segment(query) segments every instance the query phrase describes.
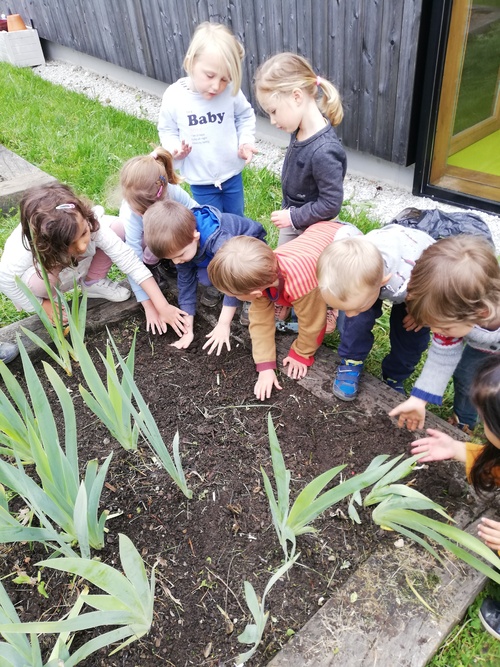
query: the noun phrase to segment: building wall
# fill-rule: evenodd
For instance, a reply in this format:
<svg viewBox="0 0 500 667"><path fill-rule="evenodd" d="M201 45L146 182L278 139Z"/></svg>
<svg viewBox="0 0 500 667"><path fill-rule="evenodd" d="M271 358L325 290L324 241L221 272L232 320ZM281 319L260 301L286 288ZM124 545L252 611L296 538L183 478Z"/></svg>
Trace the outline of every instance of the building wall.
<svg viewBox="0 0 500 667"><path fill-rule="evenodd" d="M243 90L258 111L252 88L252 78L258 65L275 52L290 50L309 58L318 73L334 82L341 92L346 114L338 132L347 147L399 164L407 164L415 69L422 0L227 0L16 0L14 9L37 28L41 37L169 84L183 75L182 61L194 29L201 21L210 20L227 24L245 47ZM12 10L11 2L0 0L0 11Z"/></svg>

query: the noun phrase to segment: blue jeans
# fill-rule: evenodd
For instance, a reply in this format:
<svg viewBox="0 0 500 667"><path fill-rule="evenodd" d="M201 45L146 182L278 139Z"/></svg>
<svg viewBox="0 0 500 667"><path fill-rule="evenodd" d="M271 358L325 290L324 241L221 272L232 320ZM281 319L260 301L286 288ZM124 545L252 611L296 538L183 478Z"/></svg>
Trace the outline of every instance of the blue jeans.
<svg viewBox="0 0 500 667"><path fill-rule="evenodd" d="M244 195L242 175L243 174L239 173L221 184L221 189L212 184L208 185L190 185L193 198L201 205L211 205L218 209L222 212L235 214L240 216L244 216Z"/></svg>
<svg viewBox="0 0 500 667"><path fill-rule="evenodd" d="M382 363L382 370L383 378L403 381L412 374L422 354L428 346L430 334L429 328L424 328L417 332L413 331L406 331L403 325L403 320L407 313L405 303L392 305L390 316L390 331L389 335L391 350ZM341 358L364 361L371 349L374 339L372 330L376 320L382 313L382 300L378 299L370 309L354 317L346 317L344 312L340 312L337 321L337 328L340 332L341 338L338 353Z"/></svg>
<svg viewBox="0 0 500 667"><path fill-rule="evenodd" d="M454 412L457 417L460 424L465 424L473 429L478 420L478 414L470 399L470 391L473 379L478 368L486 359L490 357L490 353L485 352L465 345L460 361L453 375L454 389Z"/></svg>

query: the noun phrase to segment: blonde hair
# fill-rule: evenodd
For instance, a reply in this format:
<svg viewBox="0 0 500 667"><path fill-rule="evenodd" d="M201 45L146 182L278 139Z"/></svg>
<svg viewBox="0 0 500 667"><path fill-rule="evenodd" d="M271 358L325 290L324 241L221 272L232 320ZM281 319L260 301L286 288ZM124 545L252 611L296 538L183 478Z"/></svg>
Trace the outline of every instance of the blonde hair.
<svg viewBox="0 0 500 667"><path fill-rule="evenodd" d="M476 324L496 319L500 314L500 268L493 249L487 241L477 236L467 235L458 235L439 240L434 244L426 248L416 263L409 282L406 301L408 310L418 325L426 325L462 322Z"/></svg>
<svg viewBox="0 0 500 667"><path fill-rule="evenodd" d="M382 255L378 248L365 237L360 236L340 240L332 243L325 248L318 259L317 268L318 285L321 292L330 294L341 302L345 302L348 298L354 294L381 286L384 276L384 264Z"/></svg>
<svg viewBox="0 0 500 667"><path fill-rule="evenodd" d="M186 72L191 76L193 66L196 60L203 55L203 52L208 48L217 50L221 59L224 63L233 86L232 93L234 97L239 91L241 86L242 72L242 62L245 52L243 47L240 43L226 26L221 24L207 22L203 22L196 29L189 46L184 59L183 66Z"/></svg>
<svg viewBox="0 0 500 667"><path fill-rule="evenodd" d="M218 250L208 266L208 276L213 285L219 290L232 295L248 294L254 290L261 290L273 284L278 279L278 265L275 253L265 242L253 237L245 236L235 236L229 240Z"/></svg>
<svg viewBox="0 0 500 667"><path fill-rule="evenodd" d="M302 90L315 99L321 112L328 118L333 126L339 125L343 118L343 110L339 90L328 80L315 74L310 64L305 58L293 53L285 52L274 56L263 63L258 69L255 76L255 86L257 98L262 106L262 99L266 96L290 95L297 88ZM318 88L322 93L318 100Z"/></svg>
<svg viewBox="0 0 500 667"><path fill-rule="evenodd" d="M166 199L158 202L151 206L146 212L143 219L144 233L144 242L154 255L160 258L174 257L194 240L194 235L197 229L194 213L189 209L178 202Z"/></svg>
<svg viewBox="0 0 500 667"><path fill-rule="evenodd" d="M178 184L183 180L174 172L173 159L170 153L161 146L148 154L131 158L123 166L120 173L120 185L123 199L125 199L134 211L143 216L147 209L159 200L167 197L168 184Z"/></svg>

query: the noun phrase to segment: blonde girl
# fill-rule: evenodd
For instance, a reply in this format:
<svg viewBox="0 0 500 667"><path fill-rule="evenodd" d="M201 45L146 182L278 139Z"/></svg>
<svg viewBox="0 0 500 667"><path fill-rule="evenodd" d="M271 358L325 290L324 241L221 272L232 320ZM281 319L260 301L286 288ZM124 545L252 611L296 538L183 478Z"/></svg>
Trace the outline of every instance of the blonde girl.
<svg viewBox="0 0 500 667"><path fill-rule="evenodd" d="M160 142L175 158L175 166L190 185L193 196L200 205L206 204L214 206L222 212L244 215L243 185L241 173L245 165L249 163L255 152L255 112L240 89L242 74L241 64L244 54L244 48L224 25L206 22L197 27L184 60L184 68L188 74L167 88L163 97L158 124Z"/></svg>
<svg viewBox="0 0 500 667"><path fill-rule="evenodd" d="M155 203L167 199L171 199L180 203L190 209L198 205L179 184L182 180L174 171L172 155L160 146L150 153L132 158L125 163L120 173L120 186L123 199L119 213L120 220L124 227L126 244L132 248L139 259L143 261L150 270L160 285L163 268L159 259L144 245L143 216L147 209ZM129 280L137 300L143 305L148 324L152 324L158 321L158 312L144 290L135 281Z"/></svg>
<svg viewBox="0 0 500 667"><path fill-rule="evenodd" d="M346 155L334 129L343 119L343 110L339 94L333 83L315 74L307 59L292 53L281 53L264 62L257 71L255 79L256 94L260 105L269 116L272 124L290 133L291 138L282 169L282 209L271 213L271 220L279 230L279 245L294 238L315 222L333 219L338 215L343 201L343 181L346 171Z"/></svg>

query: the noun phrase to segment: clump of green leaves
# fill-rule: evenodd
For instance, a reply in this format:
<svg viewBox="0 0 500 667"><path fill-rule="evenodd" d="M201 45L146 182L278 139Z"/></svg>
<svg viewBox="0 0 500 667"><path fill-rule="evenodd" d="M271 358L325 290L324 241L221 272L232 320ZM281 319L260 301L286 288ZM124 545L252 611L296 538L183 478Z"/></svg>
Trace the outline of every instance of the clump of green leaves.
<svg viewBox="0 0 500 667"><path fill-rule="evenodd" d="M16 284L30 301L34 309L44 326L54 347L55 351L39 336L26 327L21 327L24 334L37 345L51 358L64 369L68 375L72 375L72 364L70 360L79 361L79 358L67 335L71 330L71 341L77 336L84 340L87 306L87 297L85 289L80 303L78 286L75 279L72 298L69 302L57 288L55 299L52 293L52 289L49 283L46 271L41 266L41 271L49 299L52 307L53 319L48 316L37 298L20 278L16 276ZM71 323L69 329L65 322L65 316Z"/></svg>
<svg viewBox="0 0 500 667"><path fill-rule="evenodd" d="M4 364L0 364L0 372L13 396L14 401L24 425L19 451L13 431L9 434L10 453L15 459L15 464L0 458L0 482L20 495L39 520L41 527L51 530L51 522L55 523L64 533L63 541L78 541L83 556L90 559L90 547L101 549L104 543L104 524L108 513L98 514L101 493L112 454L109 455L99 470L96 459L87 463L84 479L80 480L78 456L76 420L74 405L66 387L53 368L44 362L44 369L58 399L64 419L64 448L61 444L57 427L50 404L38 375L19 337L18 342L30 400L24 394L18 382ZM33 461L40 485L25 472L22 458ZM19 535L12 524L13 533L9 533L8 526L4 524L0 533L7 542L15 541Z"/></svg>
<svg viewBox="0 0 500 667"><path fill-rule="evenodd" d="M0 643L0 656L2 664L18 667L61 667L73 667L85 660L94 652L113 643L122 642L112 653L116 652L149 632L153 619L155 576L153 571L149 582L142 559L129 538L120 533L119 538L120 561L124 574L109 566L97 561L78 558L60 558L41 561L38 565L73 574L83 578L102 590L106 595L90 595L87 588L81 593L65 620L43 622L21 623L14 607L0 582L0 635L6 640ZM72 636L75 632L104 626L119 626L114 629L99 635L70 654ZM43 662L37 633L58 633L58 638L47 662ZM95 610L80 615L84 603Z"/></svg>
<svg viewBox="0 0 500 667"><path fill-rule="evenodd" d="M439 544L451 553L494 581L500 584L500 559L495 552L474 536L450 524L454 521L441 506L409 486L394 483L411 473L421 454L406 460L380 480L366 497L363 503L365 507L377 505L372 514L374 522L384 528L397 531L421 545L442 563L443 561L431 542ZM446 522L435 520L419 512L431 510L442 516Z"/></svg>
<svg viewBox="0 0 500 667"><path fill-rule="evenodd" d="M323 493L321 491L347 466L341 465L333 468L320 475L309 483L299 494L290 508L290 485L291 473L286 467L270 413L268 419L268 431L277 497L275 497L271 483L265 470L261 467L266 494L268 498L274 526L286 559L292 558L295 553L297 536L307 533L315 532L312 522L327 509L349 496L373 484L383 476L402 456L386 461L388 455L381 455L375 458L364 472L348 479ZM288 541L291 545L291 549L288 548Z"/></svg>

